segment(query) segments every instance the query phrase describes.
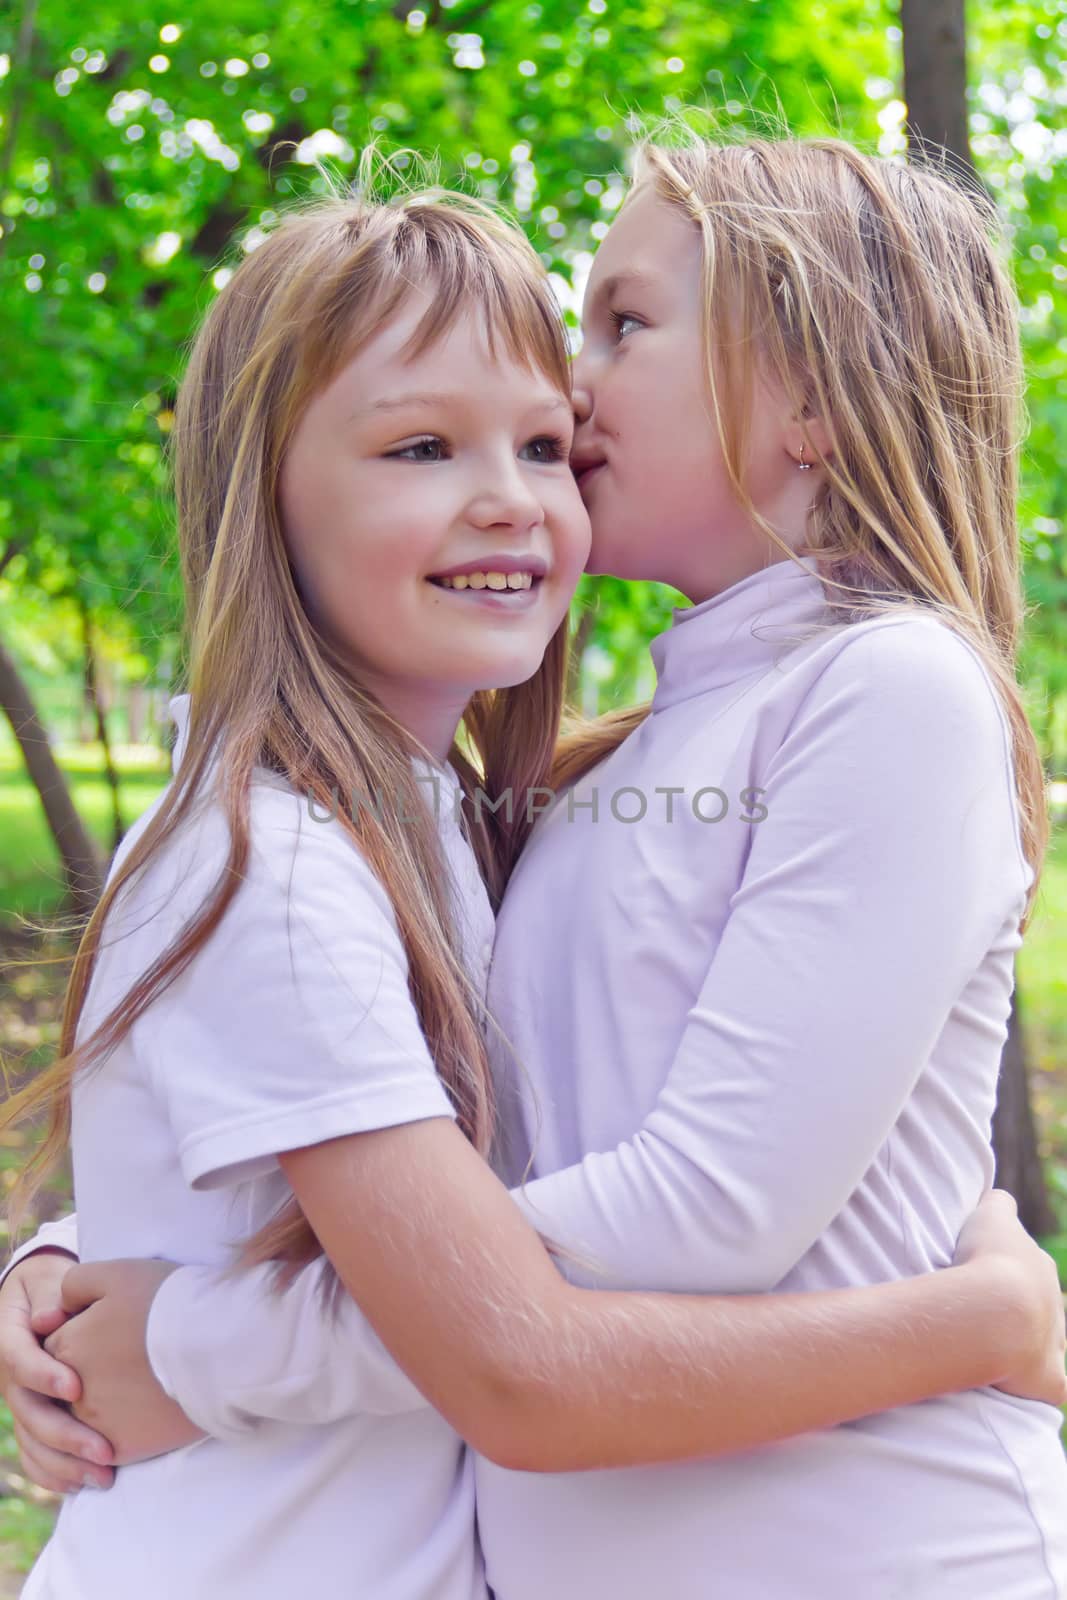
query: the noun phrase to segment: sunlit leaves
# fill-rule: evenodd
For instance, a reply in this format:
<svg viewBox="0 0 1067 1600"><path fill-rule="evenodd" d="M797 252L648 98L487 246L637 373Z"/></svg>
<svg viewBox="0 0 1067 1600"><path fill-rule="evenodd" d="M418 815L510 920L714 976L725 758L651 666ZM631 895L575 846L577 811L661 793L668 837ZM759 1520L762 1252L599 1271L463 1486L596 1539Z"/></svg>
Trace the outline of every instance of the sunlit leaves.
<svg viewBox="0 0 1067 1600"><path fill-rule="evenodd" d="M5 110L20 95L20 132L0 201L0 284L9 368L0 396L0 541L19 529L33 551L22 581L54 590L78 576L153 640L173 633L177 598L172 565L146 582L148 549L168 542L170 513L162 451L184 347L206 302L226 278L241 235L250 241L287 199L317 185L316 160L344 173L368 138L439 154L442 177L504 202L525 222L561 287L583 272L621 197L628 142L641 120L707 103L726 125L785 115L798 131L839 131L889 153L902 145L899 43L895 6L873 0L785 0L780 4L695 0L453 0L292 0L283 7L237 0L223 12L197 0L170 14L145 0L104 1L88 18L71 8L40 8L32 74L1 79ZM1064 528L1067 511L1067 184L1063 183L1067 0L1012 0L971 9L971 124L978 161L1013 220L1031 385L1023 524L1033 616L1026 667L1032 679L1056 673L1067 598ZM605 700L636 690L638 644L666 616L662 597L600 584L595 633ZM0 24L0 64L14 58L14 26Z"/></svg>

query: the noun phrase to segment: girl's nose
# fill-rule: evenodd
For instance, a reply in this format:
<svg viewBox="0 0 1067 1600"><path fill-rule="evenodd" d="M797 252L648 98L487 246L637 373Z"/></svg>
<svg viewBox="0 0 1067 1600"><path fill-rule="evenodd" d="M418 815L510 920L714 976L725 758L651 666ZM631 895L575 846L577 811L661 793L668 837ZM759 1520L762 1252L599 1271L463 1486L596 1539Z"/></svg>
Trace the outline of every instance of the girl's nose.
<svg viewBox="0 0 1067 1600"><path fill-rule="evenodd" d="M505 525L520 530L539 526L545 519L540 499L522 473L513 466L510 470L505 470L491 486L485 486L472 500L469 507L469 517L476 526L487 527Z"/></svg>

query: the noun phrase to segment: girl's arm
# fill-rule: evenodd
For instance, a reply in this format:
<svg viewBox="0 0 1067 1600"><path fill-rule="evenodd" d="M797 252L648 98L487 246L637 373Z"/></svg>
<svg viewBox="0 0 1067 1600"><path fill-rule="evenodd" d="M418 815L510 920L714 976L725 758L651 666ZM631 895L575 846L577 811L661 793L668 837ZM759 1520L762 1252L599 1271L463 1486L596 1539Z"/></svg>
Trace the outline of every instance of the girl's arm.
<svg viewBox="0 0 1067 1600"><path fill-rule="evenodd" d="M684 1290L700 1284L741 1291L770 1290L780 1283L845 1207L895 1126L955 1006L992 947L1010 961L1031 873L1018 848L1007 737L991 688L970 649L934 620L911 618L856 631L811 689L762 777L769 816L753 828L750 855L718 947L655 1106L630 1140L512 1191L533 1225L573 1252L594 1259L602 1272L585 1274L562 1259L561 1270L586 1285ZM939 1244L945 1263L951 1258L958 1221L949 1220Z"/></svg>
<svg viewBox="0 0 1067 1600"><path fill-rule="evenodd" d="M876 1289L777 1297L712 1298L584 1291L564 1281L496 1179L453 1125L439 1120L292 1151L281 1159L291 1185L344 1282L390 1350L428 1398L478 1450L505 1467L552 1471L663 1461L739 1450L951 1390L1002 1380L1019 1357L1024 1320L1020 1281L1004 1273L999 1296L985 1273L965 1267ZM1058 1316L1062 1368L1062 1312L1049 1274L1050 1322ZM358 1231L345 1222L354 1214L362 1219Z"/></svg>
<svg viewBox="0 0 1067 1600"><path fill-rule="evenodd" d="M564 1280L506 1191L452 1122L440 1118L324 1142L280 1157L289 1181L346 1285L383 1342L427 1399L485 1456L513 1470L558 1471L649 1463L739 1450L959 1388L1006 1382L1047 1400L1063 1397L1063 1311L1053 1266L1035 1247L1004 1244L941 1272L878 1287L817 1294L723 1297L585 1291ZM146 1263L118 1262L73 1267L64 1282L64 1304L75 1316L47 1340L48 1351L80 1372L85 1393L74 1414L112 1440L117 1463L139 1458L123 1444L127 1421L134 1439L143 1425L143 1405L128 1390L138 1333L120 1307L116 1339L112 1290ZM1003 1229L1002 1196L981 1226Z"/></svg>
<svg viewBox="0 0 1067 1600"><path fill-rule="evenodd" d="M425 1407L428 1401L397 1363L353 1300L342 1295L336 1318L323 1311L322 1289L329 1263L323 1258L306 1266L295 1281L281 1294L272 1284L273 1271L267 1264L224 1278L213 1267L184 1267L170 1275L153 1295L142 1335L148 1362L156 1382L202 1430L221 1440L235 1440L267 1421L319 1425L361 1412L377 1415L397 1414Z"/></svg>
<svg viewBox="0 0 1067 1600"><path fill-rule="evenodd" d="M232 1277L216 1266L165 1264L176 1268L158 1286L146 1267L144 1281L153 1294L143 1337L153 1379L201 1431L219 1440L237 1440L266 1420L308 1424L329 1422L358 1411L381 1414L410 1411L428 1403L391 1357L352 1300L342 1299L335 1319L324 1316L321 1295L328 1264L324 1258L308 1265L282 1294L274 1290L270 1265L257 1266ZM75 1373L42 1351L33 1335L49 1335L72 1314L63 1308L62 1283L78 1251L75 1215L45 1226L8 1262L0 1282L0 1393L16 1416L40 1417L33 1401L18 1390L71 1401L81 1394ZM78 1426L52 1417L46 1446L87 1443Z"/></svg>
<svg viewBox="0 0 1067 1600"><path fill-rule="evenodd" d="M0 1286L20 1263L32 1255L45 1251L56 1251L77 1260L79 1256L76 1212L52 1222L44 1222L32 1238L14 1251L0 1272Z"/></svg>
<svg viewBox="0 0 1067 1600"><path fill-rule="evenodd" d="M33 1273L41 1282L37 1303L45 1308L39 1331L49 1332L88 1307L66 1347L66 1358L87 1375L95 1416L120 1440L124 1460L167 1451L189 1441L169 1396L202 1431L233 1440L267 1420L302 1424L333 1421L358 1411L403 1411L428 1402L386 1350L355 1301L342 1296L335 1317L324 1316L319 1295L326 1262L313 1263L281 1296L271 1291L267 1266L224 1280L217 1269L132 1261L95 1264L61 1284L58 1260L23 1268L24 1287L34 1301ZM32 1391L56 1395L55 1377L71 1384L61 1397L80 1400L82 1386L74 1370L42 1350L18 1322L3 1314L0 1318L0 1388L13 1411L25 1471L43 1486L63 1492L80 1486L87 1462L98 1480L110 1475L96 1464L113 1460L107 1440ZM1048 1326L1048 1356L1037 1388L1033 1361L1026 1356L1039 1332L1020 1344L1018 1363L1002 1385L1056 1403L1062 1394L1062 1330L1054 1268L1025 1235L1004 1195L988 1195L961 1235L956 1261L981 1265L989 1282L989 1313L995 1315L1002 1289L998 1257L1028 1278L1024 1300ZM971 1369L974 1336L990 1331L983 1316L963 1331L963 1344L952 1346L960 1375ZM933 1293L943 1319L952 1319L955 1281L938 1273ZM882 1306L888 1355L904 1330L895 1323L899 1301ZM0 1314L17 1310L8 1303L19 1278L0 1294ZM791 1309L782 1301L786 1325Z"/></svg>

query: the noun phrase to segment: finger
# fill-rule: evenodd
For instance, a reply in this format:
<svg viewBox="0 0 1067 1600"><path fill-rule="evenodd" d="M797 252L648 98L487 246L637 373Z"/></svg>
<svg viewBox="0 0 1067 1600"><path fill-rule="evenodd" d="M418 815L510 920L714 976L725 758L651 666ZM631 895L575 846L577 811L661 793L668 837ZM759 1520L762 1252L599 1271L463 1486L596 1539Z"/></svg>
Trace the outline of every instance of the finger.
<svg viewBox="0 0 1067 1600"><path fill-rule="evenodd" d="M41 1488L55 1494L65 1495L76 1492L81 1486L80 1482L72 1479L70 1474L50 1472L37 1458L36 1453L31 1449L19 1446L19 1470L21 1474Z"/></svg>
<svg viewBox="0 0 1067 1600"><path fill-rule="evenodd" d="M84 1487L109 1488L114 1482L114 1470L102 1467L90 1467L76 1458L59 1453L31 1438L24 1436L16 1428L16 1439L20 1452L20 1464L25 1475L52 1492L65 1494L76 1492Z"/></svg>
<svg viewBox="0 0 1067 1600"><path fill-rule="evenodd" d="M1018 1209L1015 1197L1009 1192L1003 1189L993 1188L989 1192L986 1198L988 1204L994 1205L1012 1217L1018 1216Z"/></svg>
<svg viewBox="0 0 1067 1600"><path fill-rule="evenodd" d="M29 1440L31 1444L46 1448L56 1454L81 1458L83 1464L110 1466L114 1460L114 1454L109 1441L63 1408L30 1391L16 1388L10 1391L9 1403L15 1425Z"/></svg>
<svg viewBox="0 0 1067 1600"><path fill-rule="evenodd" d="M67 1269L60 1286L60 1299L65 1310L72 1316L84 1311L116 1286L116 1269L121 1270L121 1263L112 1262L86 1263L79 1262Z"/></svg>
<svg viewBox="0 0 1067 1600"><path fill-rule="evenodd" d="M30 1334L19 1338L17 1349L8 1360L8 1366L15 1385L38 1394L67 1402L75 1402L82 1397L82 1385L77 1372L57 1358L53 1353L43 1349Z"/></svg>
<svg viewBox="0 0 1067 1600"><path fill-rule="evenodd" d="M31 1313L30 1326L35 1335L42 1338L52 1333L70 1319L70 1313L65 1310L61 1304L36 1310Z"/></svg>

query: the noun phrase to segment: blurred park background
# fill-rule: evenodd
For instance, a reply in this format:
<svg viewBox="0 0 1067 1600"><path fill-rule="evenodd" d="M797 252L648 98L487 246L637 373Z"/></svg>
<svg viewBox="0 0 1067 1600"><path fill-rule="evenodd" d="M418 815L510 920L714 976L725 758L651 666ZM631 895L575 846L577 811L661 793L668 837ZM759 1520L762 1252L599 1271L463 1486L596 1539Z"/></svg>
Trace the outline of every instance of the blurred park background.
<svg viewBox="0 0 1067 1600"><path fill-rule="evenodd" d="M970 162L1001 204L1012 233L1030 385L1020 530L1030 613L1021 665L1031 716L1042 743L1057 823L1067 801L1067 0L927 0L350 0L98 0L91 15L59 0L11 0L0 8L0 306L4 355L0 408L0 1057L15 1080L53 1052L69 944L49 923L90 904L116 840L167 780L167 697L180 686L180 620L166 454L177 380L191 330L243 251L253 250L283 202L317 188L317 161L347 172L367 138L440 156L442 180L501 201L526 225L569 311L623 192L627 145L639 120L688 107L710 107L727 126L782 112L795 132L836 132L902 160L934 141ZM1038 911L1019 962L1019 1005L1006 1054L997 1134L1000 1179L1016 1192L1030 1226L1067 1262L1067 830L1056 829ZM672 593L585 579L575 606L574 700L589 711L631 701L652 687L644 645L669 619ZM0 1432L0 1557L10 1589L47 1533L55 1503L19 1478L9 1430ZM0 1153L0 1180L9 1186L30 1136L12 1135ZM69 1190L62 1174L42 1199L38 1217L63 1209Z"/></svg>

